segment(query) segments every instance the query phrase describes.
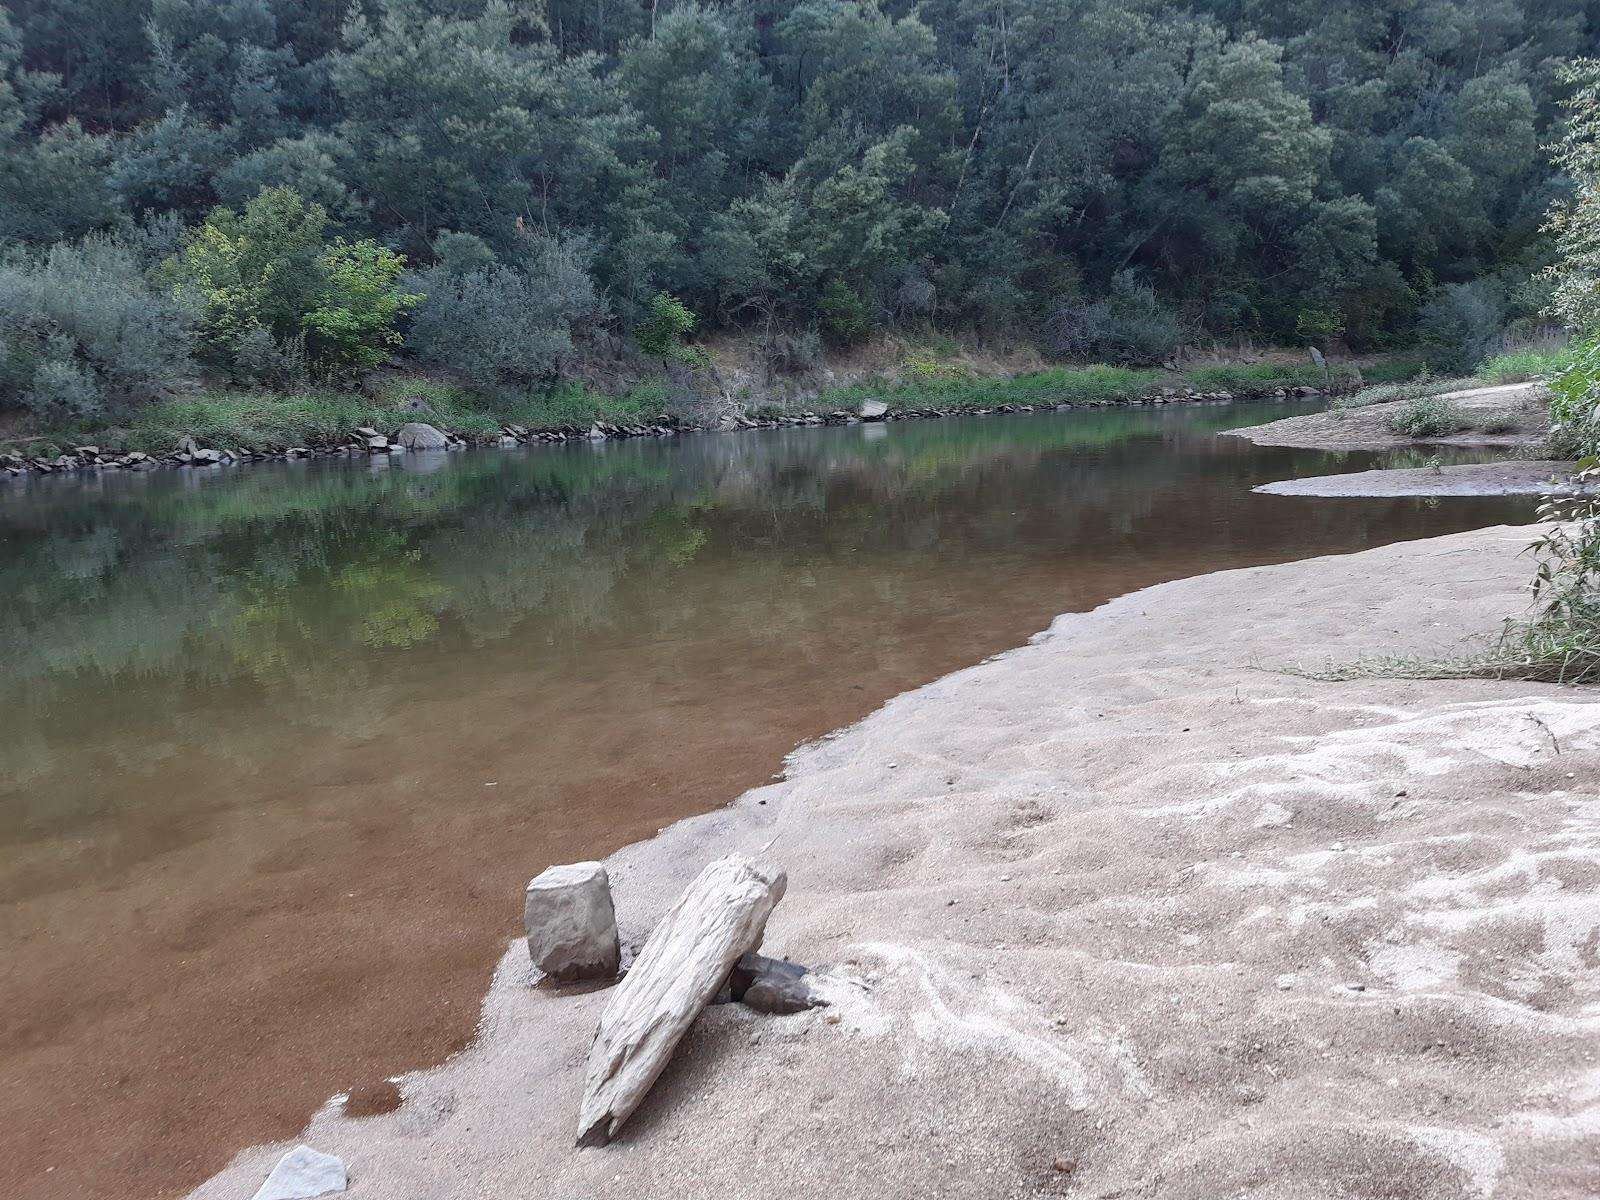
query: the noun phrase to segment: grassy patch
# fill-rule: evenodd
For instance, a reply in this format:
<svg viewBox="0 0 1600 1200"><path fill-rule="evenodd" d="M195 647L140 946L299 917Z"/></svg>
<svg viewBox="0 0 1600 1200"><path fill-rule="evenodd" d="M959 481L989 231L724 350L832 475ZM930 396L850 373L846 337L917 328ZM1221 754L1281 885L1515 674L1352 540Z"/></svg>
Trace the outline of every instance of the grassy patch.
<svg viewBox="0 0 1600 1200"><path fill-rule="evenodd" d="M1485 361L1478 369L1477 374L1485 383L1497 385L1531 381L1550 377L1566 369L1573 362L1574 352L1570 347L1529 348L1497 355Z"/></svg>
<svg viewBox="0 0 1600 1200"><path fill-rule="evenodd" d="M187 434L209 445L234 449L246 446L278 449L336 441L362 425L389 431L408 421L425 421L461 435L492 435L509 422L535 429L585 428L595 421L630 423L654 418L663 408L660 388L641 387L613 397L569 382L544 395L490 399L455 386L421 378L386 381L371 393L308 392L288 395L218 392L162 400L143 408L121 426L68 429L52 434L53 441L66 445L88 442L122 449L167 450Z"/></svg>

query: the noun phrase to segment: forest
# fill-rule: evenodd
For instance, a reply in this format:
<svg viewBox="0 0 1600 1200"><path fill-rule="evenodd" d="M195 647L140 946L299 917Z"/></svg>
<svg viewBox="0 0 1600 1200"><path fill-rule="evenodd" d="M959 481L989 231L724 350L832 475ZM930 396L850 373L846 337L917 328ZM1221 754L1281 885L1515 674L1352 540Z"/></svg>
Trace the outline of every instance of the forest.
<svg viewBox="0 0 1600 1200"><path fill-rule="evenodd" d="M0 409L50 423L117 413L197 384L282 391L312 380L345 385L383 363L439 373L485 395L548 391L579 361L621 357L697 366L706 331L751 334L778 368L803 366L884 329L1020 339L1050 359L1157 365L1201 339L1341 346L1360 353L1416 346L1438 370L1462 370L1546 320L1553 284L1539 275L1555 256L1546 215L1572 192L1549 148L1564 128L1565 64L1600 50L1599 0L730 0L4 0L0 27Z"/></svg>

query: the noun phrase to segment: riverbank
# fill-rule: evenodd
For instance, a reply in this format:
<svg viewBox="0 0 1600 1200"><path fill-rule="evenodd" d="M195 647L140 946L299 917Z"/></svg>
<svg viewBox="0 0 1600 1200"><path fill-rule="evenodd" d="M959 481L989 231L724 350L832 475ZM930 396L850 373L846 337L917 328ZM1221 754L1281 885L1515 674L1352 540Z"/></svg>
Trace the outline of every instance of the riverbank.
<svg viewBox="0 0 1600 1200"><path fill-rule="evenodd" d="M85 470L150 470L165 467L219 467L254 461L383 455L407 452L398 433L405 425L423 423L437 428L450 448L668 437L709 430L793 427L1127 405L1228 401L1238 398L1333 394L1355 386L1362 376L1343 364L1328 372L1280 358L1257 362L1198 364L1179 371L1094 366L1006 371L997 363L992 374L962 362L915 359L892 375L857 378L854 371L828 372L833 383L799 395L759 389L747 369L731 365L716 375L717 395L670 396L661 385L640 385L609 395L571 384L545 396L498 403L434 380L406 376L376 380L366 393L293 395L219 394L171 399L150 405L126 425L80 427L0 440L0 478ZM1363 363L1369 376L1400 369L1384 362Z"/></svg>
<svg viewBox="0 0 1600 1200"><path fill-rule="evenodd" d="M476 1044L442 1067L402 1078L397 1111L352 1121L330 1105L311 1122L305 1140L349 1162L352 1197L725 1196L817 1191L840 1197L1210 1195L1578 1198L1600 1187L1600 1094L1595 1093L1600 814L1587 787L1600 769L1600 705L1583 692L1514 682L1373 679L1313 683L1296 669L1377 654L1447 652L1463 633L1488 634L1525 603L1527 529L1501 527L1337 557L1201 576L1127 595L1086 614L1063 617L1037 642L898 698L858 725L793 755L787 779L613 856L612 873L625 938L636 946L679 889L712 856L764 850L790 873L765 946L836 975L829 1012L768 1019L734 1006L707 1011L619 1143L599 1151L571 1148L584 1052L606 994L531 989L525 949L513 943L496 974ZM199 1200L250 1195L283 1146L252 1149L193 1194Z"/></svg>

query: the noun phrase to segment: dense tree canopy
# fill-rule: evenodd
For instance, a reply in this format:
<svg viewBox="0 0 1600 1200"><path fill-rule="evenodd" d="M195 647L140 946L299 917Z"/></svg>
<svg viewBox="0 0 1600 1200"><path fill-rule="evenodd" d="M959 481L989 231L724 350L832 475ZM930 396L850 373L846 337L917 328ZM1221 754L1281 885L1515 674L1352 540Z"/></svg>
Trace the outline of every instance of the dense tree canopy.
<svg viewBox="0 0 1600 1200"><path fill-rule="evenodd" d="M556 348L603 310L616 331L631 331L663 292L682 301L706 324L813 330L840 341L895 322L1018 331L1076 346L1091 305L1132 307L1167 331L1286 339L1337 330L1362 349L1408 341L1423 311L1470 293L1502 323L1534 317L1547 299L1525 283L1549 256L1542 216L1568 185L1540 148L1560 135L1563 63L1600 51L1600 0L800 0L317 0L6 0L0 11L0 236L14 262L90 235L126 239L161 218L198 229L218 207L240 214L261 194L289 188L325 223L326 241L371 242L442 285L453 303L489 306L493 279L537 293L539 263L558 263L574 312L550 314L537 335ZM275 316L263 327L302 328L309 310Z"/></svg>

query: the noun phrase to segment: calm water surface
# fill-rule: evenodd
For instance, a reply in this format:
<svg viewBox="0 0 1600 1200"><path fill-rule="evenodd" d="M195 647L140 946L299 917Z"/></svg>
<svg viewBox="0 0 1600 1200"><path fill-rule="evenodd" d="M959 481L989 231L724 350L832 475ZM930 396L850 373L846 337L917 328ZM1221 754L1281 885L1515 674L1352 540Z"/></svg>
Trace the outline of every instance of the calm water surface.
<svg viewBox="0 0 1600 1200"><path fill-rule="evenodd" d="M490 967L519 920L521 883L550 862L598 856L767 779L794 745L861 716L889 696L1021 642L1053 617L1162 580L1531 518L1527 500L1323 500L1251 496L1253 483L1366 465L1365 457L1258 448L1214 431L1307 409L1244 405L1088 412L729 435L337 464L33 481L0 489L0 639L6 668L0 762L0 1196L128 1200L194 1184L245 1145L294 1133L326 1096L437 1060L469 1038Z"/></svg>

